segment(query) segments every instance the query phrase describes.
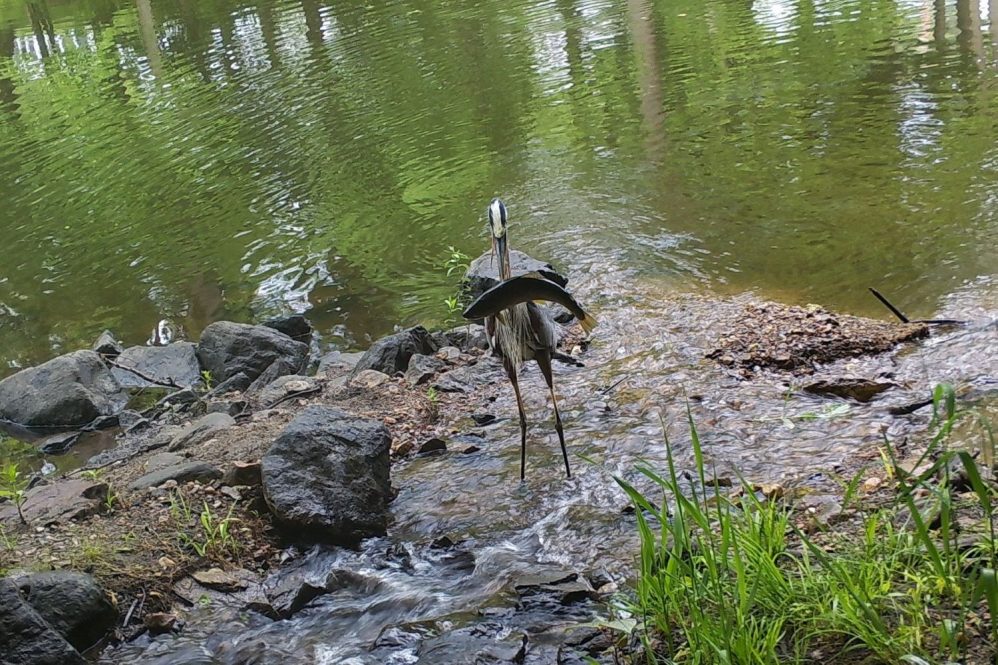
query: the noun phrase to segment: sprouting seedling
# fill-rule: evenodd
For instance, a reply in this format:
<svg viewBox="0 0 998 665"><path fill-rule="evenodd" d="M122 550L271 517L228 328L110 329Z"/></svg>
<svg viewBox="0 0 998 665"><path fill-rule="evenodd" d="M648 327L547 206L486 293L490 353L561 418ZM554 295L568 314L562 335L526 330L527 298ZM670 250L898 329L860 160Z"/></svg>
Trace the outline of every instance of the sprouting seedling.
<svg viewBox="0 0 998 665"><path fill-rule="evenodd" d="M26 492L29 480L23 477L16 462L11 462L0 467L0 497L4 497L11 501L15 506L19 517L22 523L26 525L27 521L23 513L22 507L26 499Z"/></svg>

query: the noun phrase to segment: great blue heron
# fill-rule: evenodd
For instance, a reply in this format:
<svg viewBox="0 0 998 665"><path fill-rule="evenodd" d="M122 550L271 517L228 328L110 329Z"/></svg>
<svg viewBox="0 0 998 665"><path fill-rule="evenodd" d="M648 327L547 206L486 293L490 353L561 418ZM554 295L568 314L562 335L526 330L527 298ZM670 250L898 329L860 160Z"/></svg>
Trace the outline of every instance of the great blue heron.
<svg viewBox="0 0 998 665"><path fill-rule="evenodd" d="M558 341L557 324L547 310L529 301L519 302L485 318L485 327L491 348L501 356L504 367L514 390L519 414L521 435L521 457L520 474L521 482L525 477L526 439L527 422L518 383L518 369L524 362L532 359L536 361L549 388L554 409L555 425L563 455L567 477L571 479L571 474L562 424L553 385L552 358L559 355L556 350ZM498 259L500 281L505 282L512 278L508 240L508 220L506 206L499 198L494 198L488 209L488 222L491 233L493 255ZM587 314L572 300L578 316L587 330L595 324L595 320Z"/></svg>

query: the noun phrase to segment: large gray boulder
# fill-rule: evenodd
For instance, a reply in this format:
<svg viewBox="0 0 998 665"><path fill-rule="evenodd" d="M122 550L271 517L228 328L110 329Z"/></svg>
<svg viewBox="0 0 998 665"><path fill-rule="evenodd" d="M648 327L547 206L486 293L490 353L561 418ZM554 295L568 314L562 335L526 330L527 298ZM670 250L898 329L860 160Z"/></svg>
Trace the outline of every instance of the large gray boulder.
<svg viewBox="0 0 998 665"><path fill-rule="evenodd" d="M334 408L315 405L308 407L284 429L261 462L264 496L278 524L304 540L328 542L350 546L357 544L361 539L386 533L391 495L389 454L391 437L386 427L378 421L353 415Z"/></svg>
<svg viewBox="0 0 998 665"><path fill-rule="evenodd" d="M81 350L57 357L41 365L22 370L0 382L0 419L6 419L22 426L70 429L81 428L101 416L113 415L125 407L128 397L95 351Z"/></svg>
<svg viewBox="0 0 998 665"><path fill-rule="evenodd" d="M121 386L130 388L135 387L143 388L174 384L179 386L188 387L201 381L200 371L195 344L188 342L178 342L165 346L138 346L125 349L114 362L121 367L113 366L111 372ZM148 377L154 381L143 378Z"/></svg>
<svg viewBox="0 0 998 665"><path fill-rule="evenodd" d="M118 611L102 588L92 576L76 571L56 570L31 574L16 581L21 594L42 618L77 650L84 651L98 642L115 626L118 618Z"/></svg>
<svg viewBox="0 0 998 665"><path fill-rule="evenodd" d="M295 341L283 333L265 326L256 326L225 321L211 323L202 333L197 349L197 356L203 368L211 372L213 381L220 383L241 372L250 380L254 380L268 370L277 376L300 373L304 368L308 358L309 348L307 344Z"/></svg>
<svg viewBox="0 0 998 665"><path fill-rule="evenodd" d="M0 661L5 665L85 665L85 661L79 653L23 599L17 586L10 579L0 579Z"/></svg>
<svg viewBox="0 0 998 665"><path fill-rule="evenodd" d="M491 252L487 252L471 262L464 277L466 291L470 299L474 299L495 285L499 283L498 262ZM512 275L515 276L531 272L541 272L548 279L555 282L564 287L568 284L568 279L559 273L551 264L537 260L518 250L510 250L510 266Z"/></svg>
<svg viewBox="0 0 998 665"><path fill-rule="evenodd" d="M364 370L371 369L390 375L400 371L404 373L408 368L409 362L413 355L418 354L428 355L434 353L438 347L426 329L421 326L417 326L396 334L390 335L377 340L363 355L352 370L351 376L355 376Z"/></svg>

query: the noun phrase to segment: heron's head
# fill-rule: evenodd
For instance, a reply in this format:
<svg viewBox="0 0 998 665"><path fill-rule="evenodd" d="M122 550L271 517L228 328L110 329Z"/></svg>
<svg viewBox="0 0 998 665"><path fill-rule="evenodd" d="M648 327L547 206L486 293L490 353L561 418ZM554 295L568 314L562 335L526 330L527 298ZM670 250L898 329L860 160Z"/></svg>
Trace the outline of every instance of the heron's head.
<svg viewBox="0 0 998 665"><path fill-rule="evenodd" d="M509 253L507 235L508 220L506 207L500 198L494 198L488 207L488 222L491 234L493 252L498 258L500 279L506 279L510 278L509 261Z"/></svg>

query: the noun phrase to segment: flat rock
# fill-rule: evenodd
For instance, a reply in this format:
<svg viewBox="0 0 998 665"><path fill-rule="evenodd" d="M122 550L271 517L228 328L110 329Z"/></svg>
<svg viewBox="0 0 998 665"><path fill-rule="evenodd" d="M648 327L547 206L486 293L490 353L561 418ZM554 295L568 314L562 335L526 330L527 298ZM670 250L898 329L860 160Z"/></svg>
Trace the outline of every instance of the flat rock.
<svg viewBox="0 0 998 665"><path fill-rule="evenodd" d="M272 614L284 619L290 618L316 598L328 593L325 584L309 579L297 569L285 570L268 579L264 584L264 590L272 610Z"/></svg>
<svg viewBox="0 0 998 665"><path fill-rule="evenodd" d="M389 474L391 434L382 423L350 414L335 408L314 405L308 407L285 428L261 462L264 496L278 524L299 537L353 546L363 538L386 533L388 518L388 505L392 497Z"/></svg>
<svg viewBox="0 0 998 665"><path fill-rule="evenodd" d="M168 452L164 452L151 456L145 463L144 467L147 472L150 472L170 467L176 466L185 462L186 458L179 454Z"/></svg>
<svg viewBox="0 0 998 665"><path fill-rule="evenodd" d="M420 354L416 354L411 357L408 368L404 376L411 385L420 385L426 382L446 366L444 362L436 357Z"/></svg>
<svg viewBox="0 0 998 665"><path fill-rule="evenodd" d="M527 635L519 631L511 631L507 627L489 622L484 622L445 633L439 636L424 640L416 651L418 665L482 665L487 664L522 663L526 654L528 640Z"/></svg>
<svg viewBox="0 0 998 665"><path fill-rule="evenodd" d="M17 580L20 593L42 618L77 650L84 651L100 641L117 623L118 611L103 589L92 576L81 572L66 570L56 570L30 574Z"/></svg>
<svg viewBox="0 0 998 665"><path fill-rule="evenodd" d="M391 379L388 375L378 370L364 370L350 378L347 385L357 388L370 389L382 385Z"/></svg>
<svg viewBox="0 0 998 665"><path fill-rule="evenodd" d="M298 393L305 395L314 393L320 390L322 385L317 378L300 375L286 375L276 379L263 388L256 397L265 408L291 395Z"/></svg>
<svg viewBox="0 0 998 665"><path fill-rule="evenodd" d="M111 372L121 386L128 388L141 388L175 384L179 386L187 387L200 383L201 379L195 344L188 342L176 342L165 346L136 346L125 349L115 360L116 366L112 366ZM136 370L139 374L127 370L122 367ZM138 374L155 380L150 381Z"/></svg>
<svg viewBox="0 0 998 665"><path fill-rule="evenodd" d="M431 381L431 386L438 391L443 392L470 393L485 385L491 383L494 377L477 365L456 368L439 375Z"/></svg>
<svg viewBox="0 0 998 665"><path fill-rule="evenodd" d="M467 293L472 300L499 283L498 264L491 252L486 252L471 262L464 276ZM510 250L510 268L513 276L519 275L531 272L540 272L548 279L555 282L564 287L568 284L568 279L559 273L551 264L537 260L518 250Z"/></svg>
<svg viewBox="0 0 998 665"><path fill-rule="evenodd" d="M60 480L28 490L22 509L26 519L31 525L36 527L78 519L98 512L102 509L108 493L107 483L89 481L79 478L69 478ZM0 522L12 523L19 520L15 506L8 503L0 506Z"/></svg>
<svg viewBox="0 0 998 665"><path fill-rule="evenodd" d="M417 452L420 454L424 454L441 452L445 452L447 449L446 443L442 439L434 437L429 439L422 444L420 446Z"/></svg>
<svg viewBox="0 0 998 665"><path fill-rule="evenodd" d="M210 438L219 432L236 424L234 418L226 413L207 413L186 426L172 438L168 450L175 451L196 445Z"/></svg>
<svg viewBox="0 0 998 665"><path fill-rule="evenodd" d="M898 385L889 381L865 379L861 378L844 377L835 379L819 380L804 386L803 390L809 393L823 395L832 395L844 398L853 399L860 402L868 402L881 393Z"/></svg>
<svg viewBox="0 0 998 665"><path fill-rule="evenodd" d="M19 590L13 582L7 579L0 579L0 658L3 665L86 665L86 662L70 643L45 621L35 609L23 599Z"/></svg>
<svg viewBox="0 0 998 665"><path fill-rule="evenodd" d="M305 366L309 352L309 345L294 340L285 334L265 326L255 326L224 321L208 325L202 333L197 349L197 356L203 368L210 371L214 381L221 382L241 372L251 380L255 380L275 364L278 372L275 376L299 373Z"/></svg>
<svg viewBox="0 0 998 665"><path fill-rule="evenodd" d="M250 586L247 580L240 576L223 570L219 568L210 568L212 569L197 571L191 574L191 577L200 584L204 586L218 591L227 592L231 592L244 590Z"/></svg>
<svg viewBox="0 0 998 665"><path fill-rule="evenodd" d="M391 375L397 372L403 372L407 370L411 357L416 354L428 355L434 353L438 347L424 327L418 326L377 340L364 354L352 371L352 377L364 370L371 369Z"/></svg>
<svg viewBox="0 0 998 665"><path fill-rule="evenodd" d="M364 354L361 352L350 352L332 351L321 358L318 365L317 376L328 378L335 378L348 375L354 368Z"/></svg>
<svg viewBox="0 0 998 665"><path fill-rule="evenodd" d="M38 366L24 369L0 382L0 417L21 426L78 429L101 417L115 414L125 406L128 397L96 352L83 350L60 356Z"/></svg>
<svg viewBox="0 0 998 665"><path fill-rule="evenodd" d="M133 490L140 490L159 486L170 480L182 483L195 481L202 482L207 482L221 477L221 471L215 467L204 462L192 461L161 469L143 475L129 484L129 488Z"/></svg>

